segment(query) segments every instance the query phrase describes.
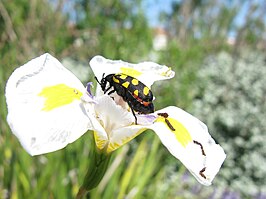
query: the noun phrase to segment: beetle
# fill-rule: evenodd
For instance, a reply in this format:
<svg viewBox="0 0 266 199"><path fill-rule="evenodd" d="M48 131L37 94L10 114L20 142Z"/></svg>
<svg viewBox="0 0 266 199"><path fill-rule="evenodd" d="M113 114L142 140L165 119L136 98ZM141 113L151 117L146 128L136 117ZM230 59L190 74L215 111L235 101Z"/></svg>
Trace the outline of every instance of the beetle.
<svg viewBox="0 0 266 199"><path fill-rule="evenodd" d="M131 76L125 74L119 73L115 74L110 74L104 77L104 73L100 82L95 76L96 80L99 84L104 93L109 95L115 92L120 96L122 97L125 102L127 102L132 112L135 119L135 124L137 124L137 118L135 114L135 112L137 112L143 114L147 114L155 112L154 111L154 106L152 102L153 100L153 95L151 91L147 86L137 79ZM109 86L107 86L107 83L109 83Z"/></svg>

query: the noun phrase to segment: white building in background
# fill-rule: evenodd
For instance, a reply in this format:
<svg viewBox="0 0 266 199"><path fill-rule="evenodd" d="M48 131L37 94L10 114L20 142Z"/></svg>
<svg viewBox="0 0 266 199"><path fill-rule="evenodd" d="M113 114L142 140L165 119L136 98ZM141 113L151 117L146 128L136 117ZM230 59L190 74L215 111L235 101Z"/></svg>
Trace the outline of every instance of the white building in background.
<svg viewBox="0 0 266 199"><path fill-rule="evenodd" d="M236 38L233 36L229 36L227 39L227 44L232 46L235 45L236 41Z"/></svg>
<svg viewBox="0 0 266 199"><path fill-rule="evenodd" d="M152 31L154 31L153 42L153 49L156 51L158 51L166 49L168 40L168 36L166 31L163 28L157 27Z"/></svg>

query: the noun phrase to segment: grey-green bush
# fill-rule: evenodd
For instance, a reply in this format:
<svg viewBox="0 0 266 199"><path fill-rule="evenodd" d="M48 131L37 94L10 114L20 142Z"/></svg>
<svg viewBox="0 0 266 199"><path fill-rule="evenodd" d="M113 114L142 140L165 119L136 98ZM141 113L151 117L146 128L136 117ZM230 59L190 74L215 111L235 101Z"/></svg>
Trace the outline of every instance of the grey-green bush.
<svg viewBox="0 0 266 199"><path fill-rule="evenodd" d="M227 53L222 53L208 57L199 72L199 83L197 86L198 93L197 98L193 101L192 112L209 126L209 130L225 150L227 154L227 158L215 182L217 184L227 190L240 193L244 197L251 197L266 194L266 143L265 145L266 136L266 55L259 52L250 51L246 51L241 53L241 57L234 57Z"/></svg>

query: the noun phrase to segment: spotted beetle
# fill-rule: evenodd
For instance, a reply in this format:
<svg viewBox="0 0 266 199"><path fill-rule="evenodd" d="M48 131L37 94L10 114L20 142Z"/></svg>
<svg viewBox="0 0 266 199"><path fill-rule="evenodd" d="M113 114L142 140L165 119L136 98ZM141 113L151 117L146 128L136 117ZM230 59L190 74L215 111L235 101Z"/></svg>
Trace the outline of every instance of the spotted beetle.
<svg viewBox="0 0 266 199"><path fill-rule="evenodd" d="M109 95L115 92L120 96L122 97L125 102L127 102L132 111L133 115L135 119L135 124L137 124L137 118L134 111L135 111L142 114L146 114L153 113L154 111L154 106L152 102L153 98L153 95L150 89L144 84L142 82L131 76L119 73L117 74L110 74L104 77L104 73L100 82L95 76L96 81L98 82L102 89L105 95L106 92ZM107 83L109 83L109 87L107 87Z"/></svg>

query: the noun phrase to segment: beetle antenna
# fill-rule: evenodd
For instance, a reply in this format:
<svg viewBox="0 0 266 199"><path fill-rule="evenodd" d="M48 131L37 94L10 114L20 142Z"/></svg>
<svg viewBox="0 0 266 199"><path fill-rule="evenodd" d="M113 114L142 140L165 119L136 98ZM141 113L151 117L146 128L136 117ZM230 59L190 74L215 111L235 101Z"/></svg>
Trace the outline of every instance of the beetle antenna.
<svg viewBox="0 0 266 199"><path fill-rule="evenodd" d="M103 85L101 83L95 75L95 77L96 81L101 85ZM106 73L103 73L102 78L103 79L105 74Z"/></svg>
<svg viewBox="0 0 266 199"><path fill-rule="evenodd" d="M96 81L101 85L101 84L96 76L95 77Z"/></svg>

